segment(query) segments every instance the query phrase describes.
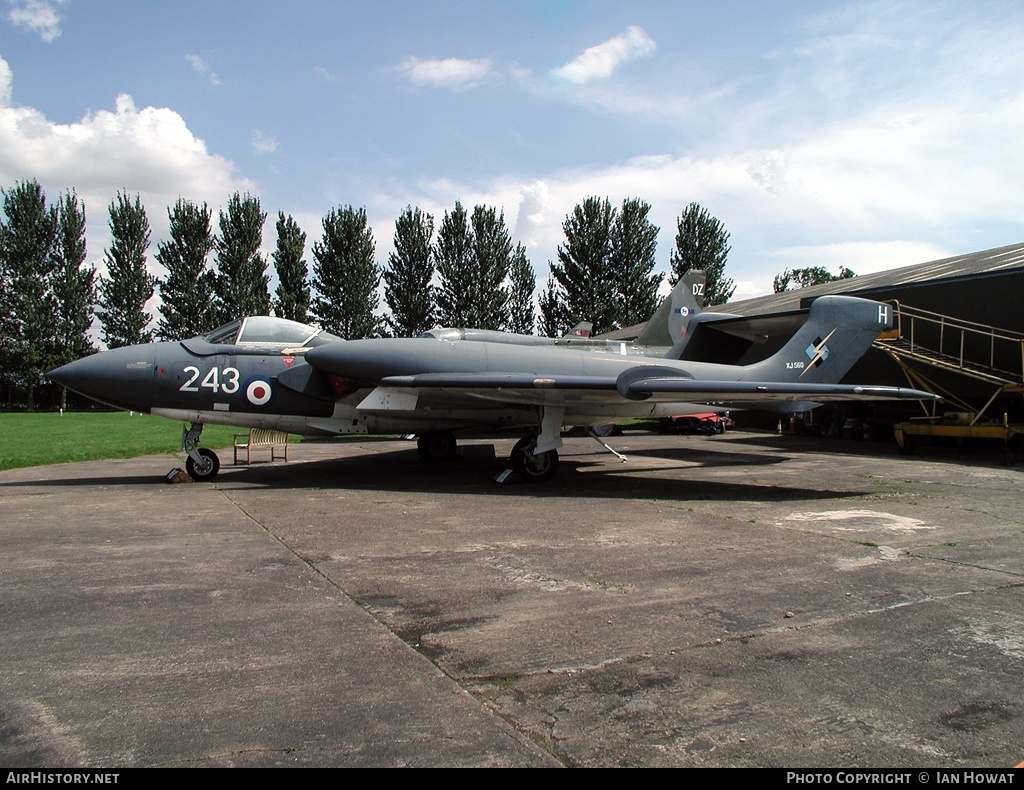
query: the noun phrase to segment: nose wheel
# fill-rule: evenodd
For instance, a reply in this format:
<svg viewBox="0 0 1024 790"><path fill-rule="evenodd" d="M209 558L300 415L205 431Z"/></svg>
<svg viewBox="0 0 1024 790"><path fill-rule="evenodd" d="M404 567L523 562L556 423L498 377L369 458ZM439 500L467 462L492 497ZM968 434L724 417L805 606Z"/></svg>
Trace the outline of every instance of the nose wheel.
<svg viewBox="0 0 1024 790"><path fill-rule="evenodd" d="M192 423L184 434L183 439L183 445L187 455L185 466L187 474L194 480L198 482L211 482L217 475L220 468L220 462L216 453L206 448L199 448L198 444L203 428L203 423Z"/></svg>
<svg viewBox="0 0 1024 790"><path fill-rule="evenodd" d="M186 459L185 466L188 475L197 482L208 482L213 480L218 474L220 467L220 462L216 453L209 449L205 448L197 448L196 453L201 459L195 462L190 454Z"/></svg>

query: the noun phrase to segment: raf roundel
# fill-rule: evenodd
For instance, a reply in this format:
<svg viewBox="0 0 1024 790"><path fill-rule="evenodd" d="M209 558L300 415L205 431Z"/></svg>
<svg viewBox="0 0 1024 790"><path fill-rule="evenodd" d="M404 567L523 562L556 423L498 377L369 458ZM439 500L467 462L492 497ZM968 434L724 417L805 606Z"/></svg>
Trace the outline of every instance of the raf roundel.
<svg viewBox="0 0 1024 790"><path fill-rule="evenodd" d="M271 398L273 393L268 379L258 378L249 382L246 388L246 396L251 404L259 406L265 405Z"/></svg>

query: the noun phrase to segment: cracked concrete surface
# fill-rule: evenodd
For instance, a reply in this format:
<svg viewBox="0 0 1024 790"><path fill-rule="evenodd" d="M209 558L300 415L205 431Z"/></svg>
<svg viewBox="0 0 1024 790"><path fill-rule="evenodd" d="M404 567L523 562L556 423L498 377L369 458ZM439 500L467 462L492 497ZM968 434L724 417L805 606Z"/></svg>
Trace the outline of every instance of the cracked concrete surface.
<svg viewBox="0 0 1024 790"><path fill-rule="evenodd" d="M736 433L714 438L627 434L611 443L631 458L625 465L587 439L567 439L558 480L543 486L493 484L513 440L469 442L451 464L423 465L409 442L363 440L296 445L292 463L226 469L213 485L163 486L170 456L0 472L0 627L0 765L255 765L864 766L1012 766L1024 759L1024 707L1018 698L1024 645L1021 468L999 468L997 455L898 457L890 446Z"/></svg>

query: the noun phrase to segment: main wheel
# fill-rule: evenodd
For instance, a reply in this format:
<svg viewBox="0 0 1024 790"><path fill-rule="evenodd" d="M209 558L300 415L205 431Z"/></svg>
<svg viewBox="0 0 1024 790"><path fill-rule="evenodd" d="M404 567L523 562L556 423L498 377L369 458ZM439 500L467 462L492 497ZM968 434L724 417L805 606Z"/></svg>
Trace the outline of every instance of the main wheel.
<svg viewBox="0 0 1024 790"><path fill-rule="evenodd" d="M450 431L436 431L426 433L419 437L417 445L421 460L446 460L452 458L456 454L457 444L454 434Z"/></svg>
<svg viewBox="0 0 1024 790"><path fill-rule="evenodd" d="M197 452L203 460L197 464L190 456L186 458L185 467L188 474L195 482L211 482L217 475L220 468L220 463L219 458L213 451L206 448L198 448Z"/></svg>
<svg viewBox="0 0 1024 790"><path fill-rule="evenodd" d="M521 439L514 447L510 456L510 463L514 471L518 473L523 479L532 482L538 482L545 481L553 477L557 470L558 462L558 455L556 449L541 453L534 453L533 450L536 446L536 437L529 436Z"/></svg>

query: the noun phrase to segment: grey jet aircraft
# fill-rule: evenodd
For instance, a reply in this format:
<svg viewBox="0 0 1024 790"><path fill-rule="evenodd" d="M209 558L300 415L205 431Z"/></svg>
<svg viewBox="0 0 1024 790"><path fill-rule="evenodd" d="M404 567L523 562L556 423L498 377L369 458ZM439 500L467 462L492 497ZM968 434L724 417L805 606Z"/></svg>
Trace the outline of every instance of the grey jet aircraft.
<svg viewBox="0 0 1024 790"><path fill-rule="evenodd" d="M510 464L525 480L546 480L556 473L562 425L597 426L638 417L661 417L719 409L772 406L794 412L832 400L933 399L931 393L895 387L836 384L882 331L892 326L892 306L845 296L820 296L803 315L804 322L778 352L763 361L743 366L685 359L696 319L725 321L736 317L694 314L684 291L693 284L685 282L650 322L664 325L667 345L609 343L593 337L581 347L549 339L515 342L516 334L489 339L426 334L418 338L345 341L307 325L265 316L242 318L202 336L179 342L150 343L111 350L75 361L49 373L50 379L88 397L127 410L135 410L189 423L185 437L186 469L195 480L213 480L221 466L215 452L198 446L204 423L275 429L306 435L378 433L417 434L421 456L441 459L455 454L457 430L526 432L512 451Z"/></svg>
<svg viewBox="0 0 1024 790"><path fill-rule="evenodd" d="M559 338L519 334L473 328L437 328L427 331L424 335L451 342L478 342L551 347L612 353L624 356L664 356L678 340L687 333L687 326L701 311L701 303L706 277L703 270L688 270L633 342L591 336L592 324L584 321ZM736 317L708 313L701 316L700 321L721 317L732 318Z"/></svg>
<svg viewBox="0 0 1024 790"><path fill-rule="evenodd" d="M552 338L477 329L435 328L424 334L447 341L485 342L533 346L545 346L612 353L624 356L666 357L671 350L675 359L735 364L754 344L763 344L774 338L789 338L806 319L806 309L747 317L716 311L708 312L703 309L703 298L706 276L702 270L688 270L634 340L611 339L607 336L590 337L590 324L581 324L561 338Z"/></svg>

